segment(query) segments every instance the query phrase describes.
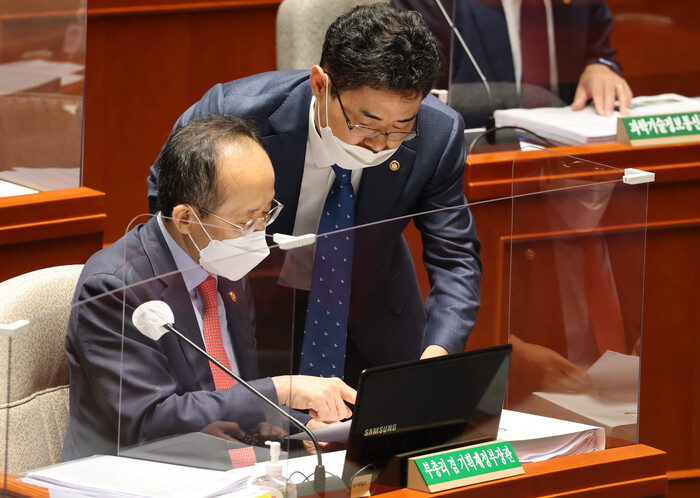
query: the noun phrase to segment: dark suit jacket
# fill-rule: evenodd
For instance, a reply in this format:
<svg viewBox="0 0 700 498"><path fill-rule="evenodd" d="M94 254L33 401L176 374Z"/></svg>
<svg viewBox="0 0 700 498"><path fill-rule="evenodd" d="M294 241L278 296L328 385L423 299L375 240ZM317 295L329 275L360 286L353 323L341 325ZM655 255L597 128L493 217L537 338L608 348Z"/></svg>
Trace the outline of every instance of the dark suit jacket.
<svg viewBox="0 0 700 498"><path fill-rule="evenodd" d="M208 361L170 332L156 342L140 334L133 325L131 317L135 308L148 300L163 300L173 308L176 328L204 349L202 337L184 282L177 269L155 218L136 227L114 244L92 256L86 264L77 285L65 344L70 366L70 418L63 451L64 460L83 457L97 453L116 454L118 428L121 424L120 443L122 447L174 434L199 431L215 420L236 421L244 429L253 427L262 420L261 403L242 386L216 392ZM233 282L219 277L219 290L223 297L234 291L237 297L236 303L225 299L228 326L241 375L247 380L257 378L256 343L248 293L245 281ZM276 392L270 379L250 381L263 394L276 401Z"/></svg>
<svg viewBox="0 0 700 498"><path fill-rule="evenodd" d="M470 211L466 206L462 181L466 156L462 121L459 115L430 95L422 103L419 111L420 135L401 145L390 159L381 165L364 169L357 199L355 221L357 226L400 217L397 221L358 230L356 238L345 378L352 386L363 368L417 358L427 345L438 344L453 353L463 350L478 311L481 265L478 255L480 247ZM293 233L305 158L311 96L308 71L283 71L262 74L215 86L177 120L176 129L194 118L210 114L232 114L253 120L263 136L276 174L276 198L286 206L268 232ZM423 257L433 287L424 308L413 265L402 231L414 214L454 207L462 207L418 216L413 219L423 236ZM149 179L149 209L157 210L156 187L158 164L156 160ZM400 167L396 172L389 169L390 161L399 161Z"/></svg>
<svg viewBox="0 0 700 498"><path fill-rule="evenodd" d="M621 71L615 50L610 47L609 36L613 24L612 15L604 0L552 0L559 90L559 96L564 106L572 103L579 78L587 65L604 60L617 72ZM454 4L454 23L491 86L495 109L520 107L520 100L515 87L515 74L508 31L501 0L456 0ZM489 112L486 92L474 66L457 40L452 38L451 105L463 115L467 127L483 126ZM444 39L450 28L437 9L434 0L390 0L396 7L416 10L422 13L436 35Z"/></svg>

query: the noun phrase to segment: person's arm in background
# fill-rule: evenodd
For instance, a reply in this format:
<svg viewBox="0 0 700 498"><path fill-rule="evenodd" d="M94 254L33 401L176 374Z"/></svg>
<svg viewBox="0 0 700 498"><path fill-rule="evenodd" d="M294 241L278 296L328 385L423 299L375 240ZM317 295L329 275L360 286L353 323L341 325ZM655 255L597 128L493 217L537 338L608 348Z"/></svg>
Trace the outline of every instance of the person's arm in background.
<svg viewBox="0 0 700 498"><path fill-rule="evenodd" d="M587 64L580 77L573 101L571 105L573 110L582 110L589 100L593 101L596 112L601 115L611 116L615 108L615 101L619 101L619 109L623 114L628 111L633 94L630 87L622 75L621 65L617 59L617 52L610 47L609 37L613 23L612 14L604 1L600 1L590 6L587 47Z"/></svg>
<svg viewBox="0 0 700 498"><path fill-rule="evenodd" d="M533 391L547 390L552 391L581 391L591 383L589 377L582 369L551 349L541 345L526 342L511 333L510 342L513 347L511 370L512 374L518 377L518 382L525 384Z"/></svg>

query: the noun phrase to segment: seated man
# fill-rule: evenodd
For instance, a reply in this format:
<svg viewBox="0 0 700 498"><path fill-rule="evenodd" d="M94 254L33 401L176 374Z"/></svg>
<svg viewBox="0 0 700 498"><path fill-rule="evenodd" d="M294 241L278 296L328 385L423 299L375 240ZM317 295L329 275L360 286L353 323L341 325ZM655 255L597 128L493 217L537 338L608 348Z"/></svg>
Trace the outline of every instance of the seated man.
<svg viewBox="0 0 700 498"><path fill-rule="evenodd" d="M487 98L485 89L474 63L450 28L435 0L390 0L396 7L420 11L440 42L441 55L444 61L451 61L451 70L443 72L449 79L452 105L463 114L467 127L483 126L493 109L488 109L488 104L495 109L518 107L541 107L570 104L574 110L582 110L590 99L600 115L612 115L616 98L623 113L628 108L632 97L631 89L623 77L616 51L610 47L609 38L613 20L605 0L592 0L584 2L572 2L565 0L441 0L446 12L452 15L453 22L491 88L491 99ZM448 78L441 80L441 88L447 88Z"/></svg>
<svg viewBox="0 0 700 498"><path fill-rule="evenodd" d="M282 206L274 201L274 173L258 132L247 122L231 116L212 116L193 121L172 134L164 148L159 179L159 214L146 223L139 225L111 246L94 254L85 265L77 286L65 344L70 365L70 418L63 451L64 461L97 453L114 454L118 448L174 434L207 430L235 436L253 431L266 421L256 398L171 333L154 342L139 332L130 320L134 311L143 302L162 299L174 310L175 328L247 380L258 378L254 330L247 281L240 279L269 253L265 239L265 226L273 221ZM344 402L354 402L355 392L339 379L324 379L302 376L254 379L249 383L270 399L294 409L309 409L303 420L313 426L314 419L331 423L351 415Z"/></svg>

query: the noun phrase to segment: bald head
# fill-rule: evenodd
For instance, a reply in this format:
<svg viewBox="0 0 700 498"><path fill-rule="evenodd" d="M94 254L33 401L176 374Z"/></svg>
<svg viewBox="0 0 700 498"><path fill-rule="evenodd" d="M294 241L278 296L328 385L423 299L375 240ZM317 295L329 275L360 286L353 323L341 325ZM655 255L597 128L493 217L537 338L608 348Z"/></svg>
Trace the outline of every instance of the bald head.
<svg viewBox="0 0 700 498"><path fill-rule="evenodd" d="M224 218L243 226L249 220L269 210L274 196L274 171L268 156L259 143L249 139L240 139L224 144L219 148L216 164L216 186L219 191L218 200L218 205L212 209L200 208L211 213L216 213Z"/></svg>
<svg viewBox="0 0 700 498"><path fill-rule="evenodd" d="M212 212L228 200L229 194L226 190L232 185L223 185L220 180L232 181L241 188L236 190L245 191L244 178L248 181L267 181L272 173L271 166L264 151L262 139L253 125L246 120L233 116L210 115L206 117L190 121L187 125L174 131L170 136L163 149L160 158L158 184L158 202L160 211L166 216L171 216L174 207L179 204L188 204ZM267 164L250 163L247 159L252 152L257 157L267 159ZM225 170L219 171L224 163L222 157L228 157ZM231 178L239 174L240 180ZM257 178L261 173L265 179Z"/></svg>

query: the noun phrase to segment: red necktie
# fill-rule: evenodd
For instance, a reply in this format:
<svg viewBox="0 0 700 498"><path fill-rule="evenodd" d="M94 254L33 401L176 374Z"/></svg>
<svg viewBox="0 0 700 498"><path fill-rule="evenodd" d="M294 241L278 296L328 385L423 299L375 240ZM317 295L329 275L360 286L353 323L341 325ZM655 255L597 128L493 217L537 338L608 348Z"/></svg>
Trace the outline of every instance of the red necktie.
<svg viewBox="0 0 700 498"><path fill-rule="evenodd" d="M257 461L253 446L247 446L249 447L230 449L229 452L229 456L232 464L232 468L236 469L254 465Z"/></svg>
<svg viewBox="0 0 700 498"><path fill-rule="evenodd" d="M583 237L583 246L585 253L585 287L589 316L598 346L599 353L603 354L606 350L627 353L623 320L617 297L607 276L597 256L593 237Z"/></svg>
<svg viewBox="0 0 700 498"><path fill-rule="evenodd" d="M203 281L197 288L204 302L205 308L203 319L203 326L205 345L206 351L215 359L226 367L230 369L230 362L223 345L219 321L216 283L216 279L210 276ZM233 386L235 381L211 361L209 363L212 373L216 390L225 389Z"/></svg>
<svg viewBox="0 0 700 498"><path fill-rule="evenodd" d="M539 87L549 91L551 85L548 35L544 0L523 0L521 7L520 32L522 67L522 102L524 108L542 106L542 91L535 87Z"/></svg>

